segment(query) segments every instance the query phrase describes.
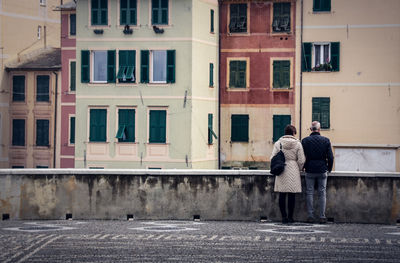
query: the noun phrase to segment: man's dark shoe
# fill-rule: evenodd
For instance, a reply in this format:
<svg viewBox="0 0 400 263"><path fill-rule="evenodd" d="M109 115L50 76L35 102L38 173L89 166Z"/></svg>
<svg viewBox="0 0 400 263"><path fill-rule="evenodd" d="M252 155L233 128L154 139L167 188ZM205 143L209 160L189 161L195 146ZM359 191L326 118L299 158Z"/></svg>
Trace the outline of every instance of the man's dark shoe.
<svg viewBox="0 0 400 263"><path fill-rule="evenodd" d="M313 224L314 222L314 218L310 217L307 218L307 223L309 223Z"/></svg>
<svg viewBox="0 0 400 263"><path fill-rule="evenodd" d="M282 220L282 224L288 224L289 221L288 218L283 218Z"/></svg>
<svg viewBox="0 0 400 263"><path fill-rule="evenodd" d="M326 224L327 222L327 218L320 218L319 223L322 224Z"/></svg>
<svg viewBox="0 0 400 263"><path fill-rule="evenodd" d="M290 224L295 222L293 218L288 218L288 223L290 223Z"/></svg>

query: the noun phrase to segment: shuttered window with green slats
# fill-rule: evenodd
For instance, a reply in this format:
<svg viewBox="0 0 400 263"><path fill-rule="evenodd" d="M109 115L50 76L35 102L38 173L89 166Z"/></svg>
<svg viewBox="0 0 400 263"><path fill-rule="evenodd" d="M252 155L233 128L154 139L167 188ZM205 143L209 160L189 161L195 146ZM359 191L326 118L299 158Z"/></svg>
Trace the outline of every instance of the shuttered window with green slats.
<svg viewBox="0 0 400 263"><path fill-rule="evenodd" d="M230 14L229 29L230 33L240 33L247 32L247 4L230 4Z"/></svg>
<svg viewBox="0 0 400 263"><path fill-rule="evenodd" d="M169 0L152 0L152 24L155 25L167 25L168 23L168 10Z"/></svg>
<svg viewBox="0 0 400 263"><path fill-rule="evenodd" d="M312 43L310 43L306 42L308 43L303 43L302 48L302 53L301 57L302 69L303 72L310 71L311 71L312 67L311 61Z"/></svg>
<svg viewBox="0 0 400 263"><path fill-rule="evenodd" d="M176 61L176 54L175 50L154 50L150 51L146 50L141 50L141 74L141 83L175 83Z"/></svg>
<svg viewBox="0 0 400 263"><path fill-rule="evenodd" d="M150 131L149 138L149 142L152 143L166 143L166 111L164 110L150 110L149 122L149 133Z"/></svg>
<svg viewBox="0 0 400 263"><path fill-rule="evenodd" d="M119 109L118 114L118 130L116 136L118 140L118 142L135 142L135 109Z"/></svg>
<svg viewBox="0 0 400 263"><path fill-rule="evenodd" d="M135 67L136 57L136 51L134 50L120 50L119 53L119 68L117 76L118 81L121 82L132 82L130 83L136 82L136 71Z"/></svg>
<svg viewBox="0 0 400 263"><path fill-rule="evenodd" d="M71 117L70 120L70 136L69 140L70 144L74 144L75 142L75 117Z"/></svg>
<svg viewBox="0 0 400 263"><path fill-rule="evenodd" d="M291 124L291 115L273 115L273 142L280 140L278 139L284 135L284 130L287 125Z"/></svg>
<svg viewBox="0 0 400 263"><path fill-rule="evenodd" d="M92 142L106 142L106 138L107 118L107 110L105 109L90 109L90 132L89 141Z"/></svg>
<svg viewBox="0 0 400 263"><path fill-rule="evenodd" d="M290 87L290 61L286 60L282 61L278 61L277 60L273 61L273 88L281 89L286 88L284 89L289 89Z"/></svg>
<svg viewBox="0 0 400 263"><path fill-rule="evenodd" d="M330 12L331 10L331 0L313 0L313 11L316 12Z"/></svg>
<svg viewBox="0 0 400 263"><path fill-rule="evenodd" d="M176 57L175 50L167 50L167 83L175 83L175 65Z"/></svg>
<svg viewBox="0 0 400 263"><path fill-rule="evenodd" d="M232 88L246 88L246 71L247 65L246 61L241 61L231 60L229 63L229 87Z"/></svg>
<svg viewBox="0 0 400 263"><path fill-rule="evenodd" d="M319 121L322 129L329 129L330 127L330 98L328 97L315 97L313 98L312 99L312 121Z"/></svg>
<svg viewBox="0 0 400 263"><path fill-rule="evenodd" d="M70 91L74 92L75 90L76 92L76 63L75 61L71 61L70 64Z"/></svg>
<svg viewBox="0 0 400 263"><path fill-rule="evenodd" d="M332 71L339 71L340 69L340 42L331 42L331 57Z"/></svg>
<svg viewBox="0 0 400 263"><path fill-rule="evenodd" d="M213 144L213 136L215 139L219 139L218 138L216 134L213 130L213 114L208 114L208 144Z"/></svg>
<svg viewBox="0 0 400 263"><path fill-rule="evenodd" d="M12 98L13 102L21 102L25 101L25 76L21 75L17 76L13 76L13 83Z"/></svg>
<svg viewBox="0 0 400 263"><path fill-rule="evenodd" d="M37 121L36 119L36 146L49 146L49 120L42 119L38 119Z"/></svg>
<svg viewBox="0 0 400 263"><path fill-rule="evenodd" d="M212 8L210 11L210 32L213 33L214 33L214 11Z"/></svg>
<svg viewBox="0 0 400 263"><path fill-rule="evenodd" d="M209 65L209 87L213 87L214 85L214 65L215 64L211 63Z"/></svg>
<svg viewBox="0 0 400 263"><path fill-rule="evenodd" d="M135 0L120 0L120 25L136 25L137 23L137 1Z"/></svg>
<svg viewBox="0 0 400 263"><path fill-rule="evenodd" d="M340 71L340 42L320 43L313 43L305 42L302 47L301 66L303 72L308 71Z"/></svg>
<svg viewBox="0 0 400 263"><path fill-rule="evenodd" d="M240 115L232 115L231 118L231 141L234 142L248 142L249 138L249 115L242 114Z"/></svg>
<svg viewBox="0 0 400 263"><path fill-rule="evenodd" d="M141 74L140 72L141 78L141 83L149 83L149 51L147 50L142 50L141 53L141 68L140 66Z"/></svg>
<svg viewBox="0 0 400 263"><path fill-rule="evenodd" d="M91 25L107 25L108 23L108 0L91 0Z"/></svg>
<svg viewBox="0 0 400 263"><path fill-rule="evenodd" d="M273 19L272 28L273 32L290 32L291 27L290 23L291 17L291 3L273 3Z"/></svg>
<svg viewBox="0 0 400 263"><path fill-rule="evenodd" d="M37 79L36 101L39 102L49 102L49 75L38 75L36 79Z"/></svg>
<svg viewBox="0 0 400 263"><path fill-rule="evenodd" d="M25 146L25 119L13 119L12 126L12 145L15 146Z"/></svg>
<svg viewBox="0 0 400 263"><path fill-rule="evenodd" d="M81 83L89 83L90 81L90 51L86 50L81 50Z"/></svg>

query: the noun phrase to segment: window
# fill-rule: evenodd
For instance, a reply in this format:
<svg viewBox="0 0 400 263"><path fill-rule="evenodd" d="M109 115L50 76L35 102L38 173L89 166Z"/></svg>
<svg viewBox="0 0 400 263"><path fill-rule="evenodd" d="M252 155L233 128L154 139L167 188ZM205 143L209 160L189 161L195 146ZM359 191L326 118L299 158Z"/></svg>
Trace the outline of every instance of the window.
<svg viewBox="0 0 400 263"><path fill-rule="evenodd" d="M106 142L107 113L107 109L90 109L90 130L89 141L92 142Z"/></svg>
<svg viewBox="0 0 400 263"><path fill-rule="evenodd" d="M39 0L39 2L41 6L45 6L46 4L46 0Z"/></svg>
<svg viewBox="0 0 400 263"><path fill-rule="evenodd" d="M150 51L146 50L141 50L141 83L148 83L149 81L152 83L175 83L175 61L176 59L175 50L154 50Z"/></svg>
<svg viewBox="0 0 400 263"><path fill-rule="evenodd" d="M231 118L231 141L234 142L248 142L249 119L249 115L232 115Z"/></svg>
<svg viewBox="0 0 400 263"><path fill-rule="evenodd" d="M340 67L340 42L325 42L323 43L303 43L302 66L302 71L339 71Z"/></svg>
<svg viewBox="0 0 400 263"><path fill-rule="evenodd" d="M273 6L273 21L272 26L273 32L290 32L290 26L291 28L290 21L290 15L291 3L274 3Z"/></svg>
<svg viewBox="0 0 400 263"><path fill-rule="evenodd" d="M313 0L313 11L316 12L330 12L331 10L331 0Z"/></svg>
<svg viewBox="0 0 400 263"><path fill-rule="evenodd" d="M12 145L15 146L25 146L25 119L13 119L13 123L12 128L13 129L12 134Z"/></svg>
<svg viewBox="0 0 400 263"><path fill-rule="evenodd" d="M274 62L273 60L273 88L284 88L289 89L290 87L290 61L286 60L279 61L275 60Z"/></svg>
<svg viewBox="0 0 400 263"><path fill-rule="evenodd" d="M49 167L47 166L41 165L37 165L36 168L39 169L46 169Z"/></svg>
<svg viewBox="0 0 400 263"><path fill-rule="evenodd" d="M76 62L74 61L70 61L70 91L76 91Z"/></svg>
<svg viewBox="0 0 400 263"><path fill-rule="evenodd" d="M107 25L108 23L108 0L91 0L91 24L94 25Z"/></svg>
<svg viewBox="0 0 400 263"><path fill-rule="evenodd" d="M39 102L49 102L49 75L38 75L37 78L37 86L36 101Z"/></svg>
<svg viewBox="0 0 400 263"><path fill-rule="evenodd" d="M116 138L118 138L118 142L135 142L135 110L133 109L119 109L118 114L119 114L118 123L118 132L117 130Z"/></svg>
<svg viewBox="0 0 400 263"><path fill-rule="evenodd" d="M137 1L135 0L120 0L120 25L136 25L137 23Z"/></svg>
<svg viewBox="0 0 400 263"><path fill-rule="evenodd" d="M213 78L214 80L213 74L214 76L214 67L213 63L210 63L209 66L209 87L213 87L214 86L214 82Z"/></svg>
<svg viewBox="0 0 400 263"><path fill-rule="evenodd" d="M14 165L13 164L12 169L22 169L25 167L23 166L18 165Z"/></svg>
<svg viewBox="0 0 400 263"><path fill-rule="evenodd" d="M279 138L283 136L284 134L284 130L287 125L291 124L291 115L273 115L273 141L275 142L279 140Z"/></svg>
<svg viewBox="0 0 400 263"><path fill-rule="evenodd" d="M70 117L70 126L69 143L71 144L75 144L75 117Z"/></svg>
<svg viewBox="0 0 400 263"><path fill-rule="evenodd" d="M312 98L312 121L319 121L322 129L329 129L330 127L330 98L328 97L315 97L317 98Z"/></svg>
<svg viewBox="0 0 400 263"><path fill-rule="evenodd" d="M214 11L212 8L210 11L210 32L213 33L214 33Z"/></svg>
<svg viewBox="0 0 400 263"><path fill-rule="evenodd" d="M168 23L168 4L169 0L152 0L152 24L157 25L167 25Z"/></svg>
<svg viewBox="0 0 400 263"><path fill-rule="evenodd" d="M49 146L49 120L44 120L38 119L40 120L36 120L36 146Z"/></svg>
<svg viewBox="0 0 400 263"><path fill-rule="evenodd" d="M116 62L115 50L93 50L95 51L81 50L81 82L84 83L92 82L93 83L115 83L115 60ZM90 75L91 69L90 63L92 63L93 70Z"/></svg>
<svg viewBox="0 0 400 263"><path fill-rule="evenodd" d="M149 142L152 143L166 143L166 111L164 110L150 110L150 122L149 133L150 131L149 138Z"/></svg>
<svg viewBox="0 0 400 263"><path fill-rule="evenodd" d="M230 7L230 16L229 29L230 33L238 33L247 32L247 4L231 4Z"/></svg>
<svg viewBox="0 0 400 263"><path fill-rule="evenodd" d="M12 96L12 100L15 102L21 101L25 101L25 76L13 76L13 85Z"/></svg>
<svg viewBox="0 0 400 263"><path fill-rule="evenodd" d="M117 76L118 81L121 82L135 82L136 80L135 61L136 63L136 51L128 50L120 50L119 53L119 68Z"/></svg>
<svg viewBox="0 0 400 263"><path fill-rule="evenodd" d="M208 144L213 144L213 136L215 139L219 139L218 138L214 131L213 130L213 114L208 114Z"/></svg>
<svg viewBox="0 0 400 263"><path fill-rule="evenodd" d="M76 34L76 14L70 14L69 19L70 17L70 34L71 36L75 36Z"/></svg>
<svg viewBox="0 0 400 263"><path fill-rule="evenodd" d="M242 61L232 60L229 63L229 87L232 88L246 88L246 61Z"/></svg>
<svg viewBox="0 0 400 263"><path fill-rule="evenodd" d="M38 26L37 33L37 39L41 39L41 26Z"/></svg>

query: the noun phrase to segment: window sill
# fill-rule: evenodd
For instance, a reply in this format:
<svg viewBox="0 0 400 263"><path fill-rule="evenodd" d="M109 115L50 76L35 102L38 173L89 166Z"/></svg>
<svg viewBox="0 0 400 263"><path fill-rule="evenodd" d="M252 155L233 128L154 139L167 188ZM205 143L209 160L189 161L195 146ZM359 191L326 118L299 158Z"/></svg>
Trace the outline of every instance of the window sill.
<svg viewBox="0 0 400 263"><path fill-rule="evenodd" d="M34 145L34 148L39 149L50 149L51 148L50 145Z"/></svg>
<svg viewBox="0 0 400 263"><path fill-rule="evenodd" d="M114 143L118 144L122 144L127 145L125 144L130 144L135 145L133 144L138 144L138 142L121 142L117 141Z"/></svg>
<svg viewBox="0 0 400 263"><path fill-rule="evenodd" d="M228 36L249 36L252 35L248 32L230 32L229 31Z"/></svg>
<svg viewBox="0 0 400 263"><path fill-rule="evenodd" d="M114 83L106 83L108 82L100 83L96 83L90 82L92 83L88 83L86 84L90 87L97 87L95 86L99 87L103 87L108 84L116 84Z"/></svg>
<svg viewBox="0 0 400 263"><path fill-rule="evenodd" d="M109 144L109 142L107 141L88 141L88 143L93 144Z"/></svg>
<svg viewBox="0 0 400 263"><path fill-rule="evenodd" d="M274 31L271 32L272 36L283 36L292 35L293 33L292 31L284 32L272 32Z"/></svg>
<svg viewBox="0 0 400 263"><path fill-rule="evenodd" d="M231 141L231 143L249 143L249 141Z"/></svg>
<svg viewBox="0 0 400 263"><path fill-rule="evenodd" d="M90 24L89 29L93 30L98 29L106 29L111 28L111 25L107 24L109 25L91 25Z"/></svg>
<svg viewBox="0 0 400 263"><path fill-rule="evenodd" d="M314 9L312 13L315 14L328 14L332 12L331 10L326 11L320 10L322 11L315 10Z"/></svg>
<svg viewBox="0 0 400 263"><path fill-rule="evenodd" d="M225 89L229 92L249 92L249 88L234 88L228 87Z"/></svg>
<svg viewBox="0 0 400 263"><path fill-rule="evenodd" d="M151 28L153 28L153 26L155 26L159 28L170 28L173 26L170 24L151 24Z"/></svg>
<svg viewBox="0 0 400 263"><path fill-rule="evenodd" d="M269 90L272 92L289 92L293 91L293 88L291 87L289 88L273 88Z"/></svg>
<svg viewBox="0 0 400 263"><path fill-rule="evenodd" d="M26 145L22 146L15 145L11 145L10 148L12 150L26 150L27 148L27 146Z"/></svg>

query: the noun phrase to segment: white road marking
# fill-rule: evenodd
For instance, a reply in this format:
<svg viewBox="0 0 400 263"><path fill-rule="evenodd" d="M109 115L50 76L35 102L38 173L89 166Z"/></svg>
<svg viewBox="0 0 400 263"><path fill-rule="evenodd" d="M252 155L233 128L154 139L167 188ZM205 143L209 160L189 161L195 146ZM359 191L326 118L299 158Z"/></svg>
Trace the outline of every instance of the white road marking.
<svg viewBox="0 0 400 263"><path fill-rule="evenodd" d="M62 237L63 236L57 236L49 240L45 243L34 250L18 261L18 263L25 261L27 259L36 253L41 249L48 245L49 244Z"/></svg>

